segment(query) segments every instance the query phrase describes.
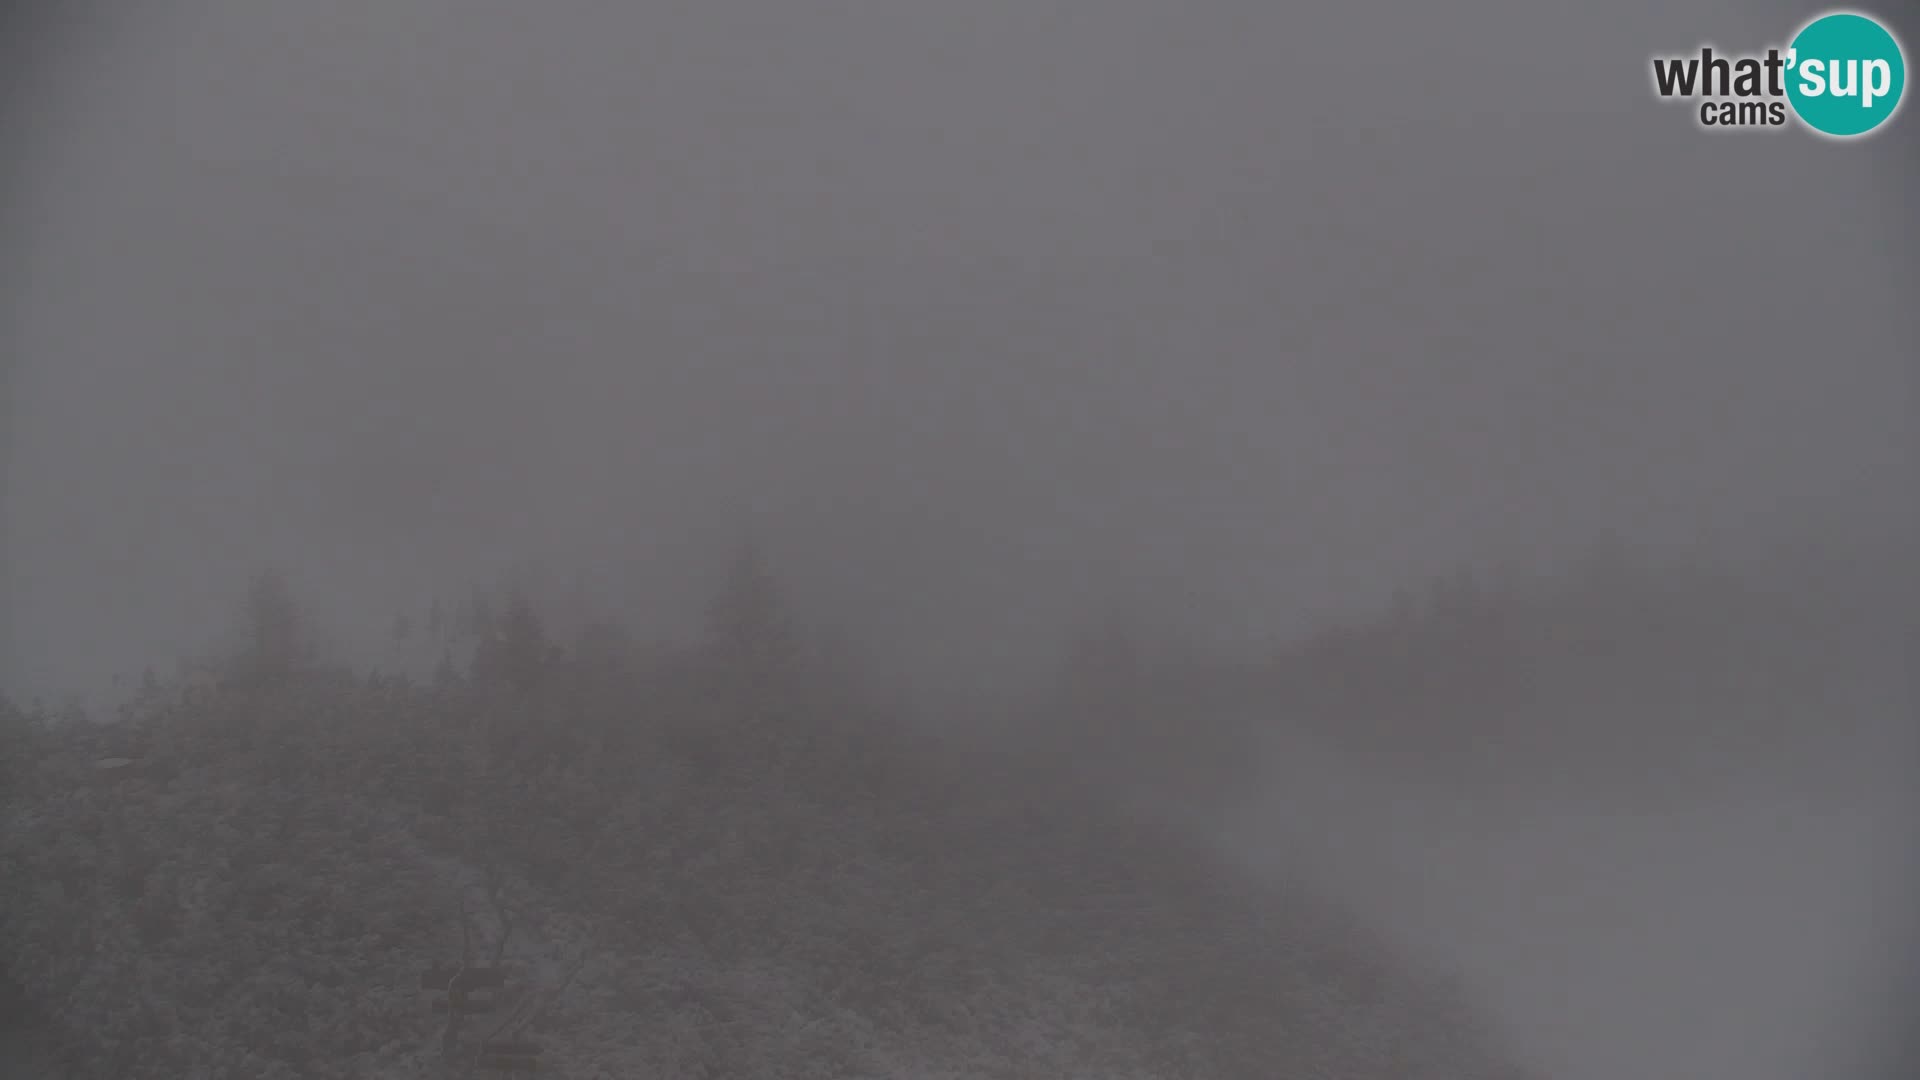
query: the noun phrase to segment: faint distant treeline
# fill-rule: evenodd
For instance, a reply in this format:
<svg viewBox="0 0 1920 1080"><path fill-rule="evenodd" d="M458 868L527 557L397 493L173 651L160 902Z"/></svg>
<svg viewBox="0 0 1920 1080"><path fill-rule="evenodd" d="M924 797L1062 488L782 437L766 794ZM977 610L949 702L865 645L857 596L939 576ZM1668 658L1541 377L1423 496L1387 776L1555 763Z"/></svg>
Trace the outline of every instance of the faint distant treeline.
<svg viewBox="0 0 1920 1080"><path fill-rule="evenodd" d="M1011 727L1040 742L1046 754L1096 787L1118 783L1194 803L1257 790L1272 759L1304 741L1405 778L1487 792L1541 790L1634 798L1827 762L1844 769L1850 755L1871 754L1919 703L1906 670L1919 613L1911 583L1875 568L1809 560L1780 575L1742 574L1610 548L1558 573L1529 576L1461 572L1400 594L1374 617L1328 627L1253 659L1217 657L1156 636L1152 626L1104 625L1078 642L1051 691L1033 698Z"/></svg>
<svg viewBox="0 0 1920 1080"><path fill-rule="evenodd" d="M945 719L950 740L1021 749L1025 766L1063 783L1185 800L1228 800L1260 783L1265 759L1300 738L1429 778L1485 784L1609 784L1739 765L1837 742L1835 731L1876 720L1876 703L1846 696L1864 687L1885 687L1913 621L1912 596L1860 574L1808 565L1795 580L1747 577L1611 551L1551 576L1456 574L1400 594L1375 617L1324 628L1261 657L1213 655L1149 624L1101 620L1066 646L1050 680L993 696L991 710ZM248 584L226 646L164 680L147 671L126 714L235 689L317 677L466 688L478 701L512 700L513 719L492 722L524 744L591 745L671 715L696 728L687 702L728 694L761 694L769 711L828 687L874 711L852 659L810 632L766 558L751 546L736 554L715 583L700 633L672 642L640 640L580 578L561 583L524 568L493 585L392 615L386 659L355 674L336 662L283 574L262 572ZM832 731L793 729L782 734L802 742L833 739Z"/></svg>

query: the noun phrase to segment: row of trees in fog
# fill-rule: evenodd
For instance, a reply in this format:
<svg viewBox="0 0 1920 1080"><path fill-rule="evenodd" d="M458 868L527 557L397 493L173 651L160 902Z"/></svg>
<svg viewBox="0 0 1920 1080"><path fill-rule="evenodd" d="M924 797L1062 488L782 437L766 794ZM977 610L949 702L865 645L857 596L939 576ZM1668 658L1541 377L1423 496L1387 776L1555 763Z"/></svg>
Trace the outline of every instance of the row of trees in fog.
<svg viewBox="0 0 1920 1080"><path fill-rule="evenodd" d="M1614 554L1557 575L1525 577L1462 573L1399 593L1376 616L1331 626L1260 656L1214 656L1150 625L1096 622L1063 649L1048 683L995 697L993 714L966 718L970 733L1022 740L1033 761L1104 776L1149 767L1161 775L1129 778L1206 791L1255 780L1258 753L1277 735L1305 734L1364 753L1523 772L1554 751L1595 765L1651 746L1791 739L1798 717L1788 703L1815 652L1809 644L1861 632L1851 612L1797 604L1789 586ZM849 655L810 637L768 560L751 547L732 557L709 600L700 634L678 643L649 642L573 595L511 584L392 615L391 658L354 678L464 686L533 703L521 708L521 742L575 739L620 723L605 718L621 695L758 694L775 707L785 684L807 679L857 697ZM287 575L268 570L248 582L227 648L212 662L189 666L166 686L149 670L138 697L148 702L213 686L259 686L326 673L346 677Z"/></svg>
<svg viewBox="0 0 1920 1080"><path fill-rule="evenodd" d="M1556 575L1457 574L1396 595L1377 615L1323 628L1262 655L1218 656L1149 625L1098 622L1064 648L1048 682L997 695L952 736L1020 745L1029 765L1096 786L1121 783L1185 798L1226 797L1258 781L1262 756L1290 738L1309 737L1343 750L1470 780L1568 779L1583 770L1605 780L1662 761L1726 752L1785 753L1808 735L1812 666L1872 652L1883 627L1862 612L1874 604L1897 610L1900 598L1810 605L1796 583L1720 573L1613 552ZM848 654L811 637L768 558L749 547L724 564L698 634L675 643L647 641L575 593L528 587L534 576L392 614L391 658L353 676L328 656L326 627L317 625L286 574L261 572L247 584L225 652L166 681L148 672L133 710L214 687L256 687L321 677L460 688L513 715L489 723L520 746L606 745L654 723L717 742L744 732L700 731L694 716L721 697L753 701L770 717L806 691L868 700L823 719L757 722L759 743L831 743L853 715L877 711Z"/></svg>

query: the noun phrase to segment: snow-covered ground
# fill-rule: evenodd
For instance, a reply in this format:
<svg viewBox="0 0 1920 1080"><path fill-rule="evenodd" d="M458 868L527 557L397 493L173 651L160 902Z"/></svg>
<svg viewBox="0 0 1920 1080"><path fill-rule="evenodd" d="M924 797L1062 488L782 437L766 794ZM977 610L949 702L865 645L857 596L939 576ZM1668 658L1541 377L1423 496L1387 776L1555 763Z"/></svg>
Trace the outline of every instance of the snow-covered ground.
<svg viewBox="0 0 1920 1080"><path fill-rule="evenodd" d="M1819 781L1787 768L1659 808L1637 800L1467 799L1434 791L1422 795L1300 747L1290 748L1266 793L1227 831L1230 850L1257 866L1311 866L1319 881L1434 960L1454 968L1505 1028L1514 1044L1559 1080L1796 1080L1869 1076L1900 963L1909 961L1917 890L1912 747L1891 736L1885 746Z"/></svg>
<svg viewBox="0 0 1920 1080"><path fill-rule="evenodd" d="M22 1030L9 1022L12 1018L0 1018L0 1076L10 1080L53 1080L54 1074L29 1032Z"/></svg>

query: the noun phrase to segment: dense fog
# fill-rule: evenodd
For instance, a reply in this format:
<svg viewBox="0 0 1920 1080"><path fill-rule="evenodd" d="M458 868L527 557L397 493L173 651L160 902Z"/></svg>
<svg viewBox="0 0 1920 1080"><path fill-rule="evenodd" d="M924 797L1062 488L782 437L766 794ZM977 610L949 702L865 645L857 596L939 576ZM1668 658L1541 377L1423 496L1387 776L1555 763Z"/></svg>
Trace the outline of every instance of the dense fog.
<svg viewBox="0 0 1920 1080"><path fill-rule="evenodd" d="M13 24L0 124L0 715L8 724L6 1000L35 1018L22 1042L74 1075L399 1075L443 1053L438 1020L355 1006L345 986L412 976L321 940L285 954L350 1052L245 1036L217 1004L153 1006L235 977L192 943L230 940L214 880L261 943L377 858L412 868L354 917L408 959L461 942L445 895L518 893L531 969L555 986L542 1039L567 1075L967 1076L1400 1075L1736 1080L1890 1075L1914 944L1920 454L1914 116L1857 145L1787 133L1709 134L1647 92L1646 57L1709 42L1764 49L1808 13L1689 2L1576 12L1504 0L1396 15L1238 3L564 5L388 0L298 6L176 0L117 9L82 4ZM127 976L88 963L81 941L125 940ZM87 770L125 757L142 775L102 786ZM275 820L261 855L226 823Z"/></svg>

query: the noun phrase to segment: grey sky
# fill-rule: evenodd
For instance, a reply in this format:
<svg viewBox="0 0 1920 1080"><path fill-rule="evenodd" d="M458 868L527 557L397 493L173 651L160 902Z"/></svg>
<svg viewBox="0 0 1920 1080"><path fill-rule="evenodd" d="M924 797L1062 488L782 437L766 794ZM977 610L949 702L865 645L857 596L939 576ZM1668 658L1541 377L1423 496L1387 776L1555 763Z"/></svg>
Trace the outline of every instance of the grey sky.
<svg viewBox="0 0 1920 1080"><path fill-rule="evenodd" d="M561 4L373 0L307 5L157 3L60 37L64 63L43 62L7 214L9 399L3 580L10 681L66 683L193 645L227 609L246 567L284 561L333 613L412 605L521 555L592 567L677 612L705 550L755 530L854 631L939 630L919 660L960 670L993 653L1025 649L1095 600L1137 605L1231 639L1283 631L1460 560L1551 562L1602 535L1716 549L1816 538L1894 546L1915 523L1914 219L1896 212L1915 120L1864 146L1834 146L1796 132L1712 137L1647 92L1649 52L1778 41L1798 17L1693 5L1580 13L1512 2L1399 16L1254 4Z"/></svg>

